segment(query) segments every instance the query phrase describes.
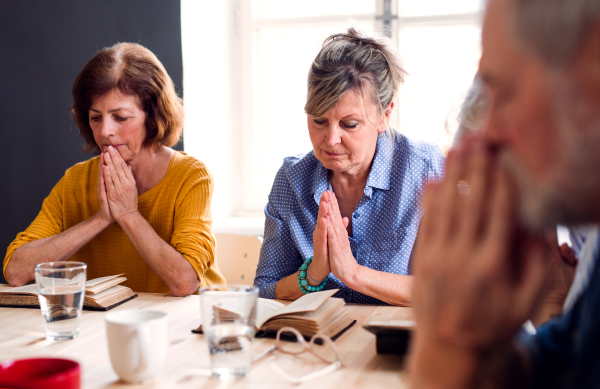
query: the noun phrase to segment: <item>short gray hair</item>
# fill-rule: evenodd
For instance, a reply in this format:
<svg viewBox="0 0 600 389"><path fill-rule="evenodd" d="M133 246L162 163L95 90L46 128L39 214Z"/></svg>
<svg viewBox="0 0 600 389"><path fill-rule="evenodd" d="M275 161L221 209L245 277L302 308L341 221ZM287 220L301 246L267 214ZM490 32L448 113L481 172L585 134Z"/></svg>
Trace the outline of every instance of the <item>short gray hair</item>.
<svg viewBox="0 0 600 389"><path fill-rule="evenodd" d="M358 89L359 93L364 96L363 89L365 85L369 87L368 93L377 107L380 115L394 99L406 73L403 68L401 59L392 40L385 37L369 37L361 31L351 28L345 33L335 34L327 38L324 42L322 48L313 62L308 75L308 90L305 111L309 116L320 117L335 106L346 91Z"/></svg>
<svg viewBox="0 0 600 389"><path fill-rule="evenodd" d="M479 75L477 74L467 92L457 117L458 123L458 128L455 135L454 142L458 142L466 135L473 132L479 128L489 106L490 100L486 87Z"/></svg>
<svg viewBox="0 0 600 389"><path fill-rule="evenodd" d="M513 17L514 27L518 40L527 49L533 50L536 54L540 55L550 64L558 67L567 65L577 54L600 16L600 0L511 0L513 8Z"/></svg>

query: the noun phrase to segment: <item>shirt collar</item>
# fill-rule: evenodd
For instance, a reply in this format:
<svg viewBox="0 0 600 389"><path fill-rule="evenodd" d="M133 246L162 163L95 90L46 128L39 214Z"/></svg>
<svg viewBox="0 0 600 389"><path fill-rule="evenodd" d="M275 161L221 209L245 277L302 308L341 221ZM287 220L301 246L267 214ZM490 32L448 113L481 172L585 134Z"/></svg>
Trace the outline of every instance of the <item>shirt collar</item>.
<svg viewBox="0 0 600 389"><path fill-rule="evenodd" d="M365 190L370 187L389 191L393 160L393 138L386 132L378 136L374 159L368 178Z"/></svg>
<svg viewBox="0 0 600 389"><path fill-rule="evenodd" d="M333 191L328 177L328 170L318 160L317 167L313 172L312 183L312 193L315 201L319 206L321 196L324 191L328 190Z"/></svg>
<svg viewBox="0 0 600 389"><path fill-rule="evenodd" d="M385 133L377 137L377 143L373 163L370 170L365 189L365 194L371 198L373 188L385 190L389 190L393 159L393 142L389 134ZM328 170L318 161L317 168L314 170L312 180L312 192L315 202L319 205L322 193L327 190L333 191L329 178Z"/></svg>

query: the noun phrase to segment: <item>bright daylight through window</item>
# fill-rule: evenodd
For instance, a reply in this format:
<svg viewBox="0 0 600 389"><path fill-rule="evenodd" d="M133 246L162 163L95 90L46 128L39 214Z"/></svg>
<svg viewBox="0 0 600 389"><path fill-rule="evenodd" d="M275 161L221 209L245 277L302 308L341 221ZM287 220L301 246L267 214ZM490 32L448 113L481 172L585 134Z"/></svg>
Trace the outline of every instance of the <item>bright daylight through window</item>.
<svg viewBox="0 0 600 389"><path fill-rule="evenodd" d="M306 79L308 70L324 39L353 25L369 33L387 31L398 44L408 75L399 95L392 126L413 139L420 139L439 145L444 151L451 144L454 112L475 74L480 53L480 14L483 3L479 0L305 0L235 0L213 4L182 0L182 26L184 61L184 99L186 108L185 151L205 162L215 175L215 196L213 208L217 230L221 220L234 217L261 217L275 175L286 156L308 152L311 148L303 109L306 97ZM384 27L386 3L390 5L391 24Z"/></svg>

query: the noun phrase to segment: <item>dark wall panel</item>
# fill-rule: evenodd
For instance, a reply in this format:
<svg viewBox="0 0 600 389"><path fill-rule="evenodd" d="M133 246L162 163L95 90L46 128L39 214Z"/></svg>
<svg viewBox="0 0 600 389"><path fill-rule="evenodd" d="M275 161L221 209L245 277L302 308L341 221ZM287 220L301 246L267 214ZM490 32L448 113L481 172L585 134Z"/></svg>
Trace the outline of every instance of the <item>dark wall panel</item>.
<svg viewBox="0 0 600 389"><path fill-rule="evenodd" d="M181 93L183 78L179 0L1 0L0 6L0 251L4 257L6 248L19 232L25 229L39 212L42 202L67 168L78 162L89 159L94 155L81 152L83 141L69 114L69 108L72 101L71 90L75 78L84 65L99 49L124 41L140 43L153 51L162 62ZM181 144L175 148L181 150Z"/></svg>

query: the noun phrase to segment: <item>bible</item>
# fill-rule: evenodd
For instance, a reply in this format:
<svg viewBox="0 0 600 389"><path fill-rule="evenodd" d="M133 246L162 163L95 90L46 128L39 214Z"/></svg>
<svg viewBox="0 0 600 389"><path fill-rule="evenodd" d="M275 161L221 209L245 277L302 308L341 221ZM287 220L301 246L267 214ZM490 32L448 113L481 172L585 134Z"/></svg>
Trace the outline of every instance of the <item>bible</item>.
<svg viewBox="0 0 600 389"><path fill-rule="evenodd" d="M307 339L311 337L318 332L329 337L334 340L340 336L356 322L348 316L347 312L343 308L345 301L339 298L331 297L339 290L335 289L307 294L287 305L274 300L258 298L256 319L255 324L257 332L256 337L264 337L275 336L278 330L283 327L292 327L296 329ZM216 308L215 312L222 320L233 319L237 314L228 310ZM202 333L202 324L192 332Z"/></svg>
<svg viewBox="0 0 600 389"><path fill-rule="evenodd" d="M93 279L86 281L85 294L83 305L83 310L95 310L106 311L124 303L138 296L128 287L119 284L128 279L121 274ZM6 284L0 284L0 307L16 307L39 308L38 291L36 284L30 284L19 287L12 287Z"/></svg>

